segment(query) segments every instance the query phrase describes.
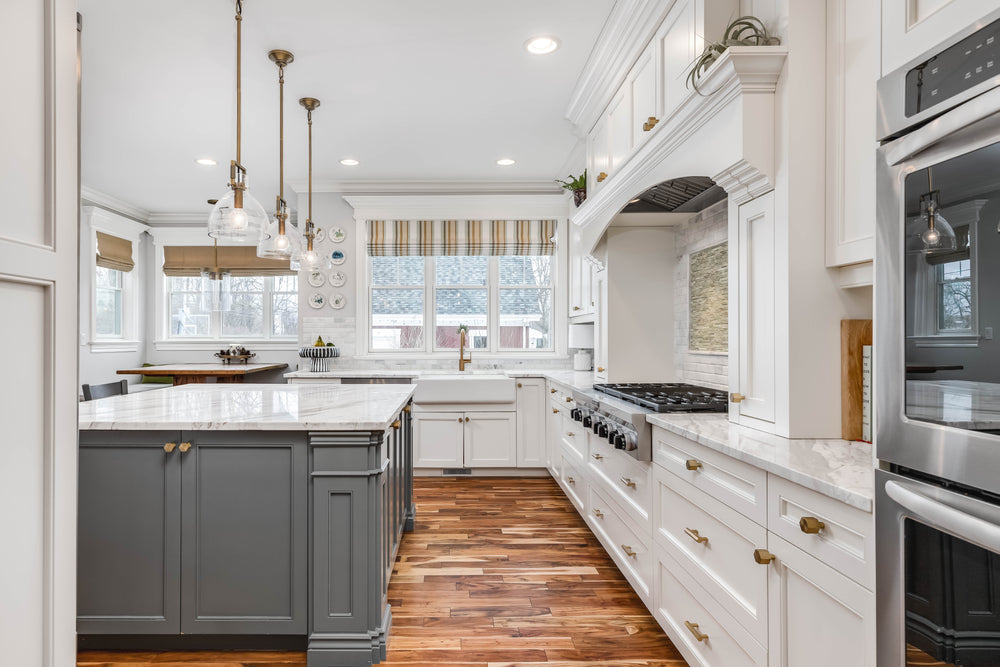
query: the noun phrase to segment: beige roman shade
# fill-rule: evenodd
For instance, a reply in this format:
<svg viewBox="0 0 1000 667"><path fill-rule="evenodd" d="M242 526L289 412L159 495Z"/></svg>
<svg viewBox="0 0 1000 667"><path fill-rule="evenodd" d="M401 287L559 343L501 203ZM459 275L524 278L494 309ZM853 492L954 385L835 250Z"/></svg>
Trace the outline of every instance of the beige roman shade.
<svg viewBox="0 0 1000 667"><path fill-rule="evenodd" d="M257 257L255 246L218 246L218 266L221 270L230 272L234 276L259 276L296 275L295 271L291 270L289 260L278 260ZM212 246L165 246L163 272L166 276L198 276L203 269L216 267L216 248Z"/></svg>
<svg viewBox="0 0 1000 667"><path fill-rule="evenodd" d="M97 240L97 252L96 263L98 267L126 272L131 272L134 268L134 262L132 258L132 242L103 232L96 232Z"/></svg>
<svg viewBox="0 0 1000 667"><path fill-rule="evenodd" d="M551 255L555 253L556 220L368 220L367 225L367 251L370 256L471 256L520 255Z"/></svg>

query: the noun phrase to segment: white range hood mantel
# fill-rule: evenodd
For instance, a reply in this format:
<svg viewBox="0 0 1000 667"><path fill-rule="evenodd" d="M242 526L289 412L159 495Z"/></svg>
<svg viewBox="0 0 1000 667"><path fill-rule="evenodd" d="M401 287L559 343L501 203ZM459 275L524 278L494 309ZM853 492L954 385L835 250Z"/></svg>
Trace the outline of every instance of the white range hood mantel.
<svg viewBox="0 0 1000 667"><path fill-rule="evenodd" d="M699 85L708 95L693 94L680 104L673 114L659 123L647 143L628 159L595 194L586 201L570 220L583 228L583 247L592 251L614 218L629 201L650 187L672 178L688 176L710 176L739 204L774 188L774 93L787 56L787 48L783 46L729 47L701 78Z"/></svg>

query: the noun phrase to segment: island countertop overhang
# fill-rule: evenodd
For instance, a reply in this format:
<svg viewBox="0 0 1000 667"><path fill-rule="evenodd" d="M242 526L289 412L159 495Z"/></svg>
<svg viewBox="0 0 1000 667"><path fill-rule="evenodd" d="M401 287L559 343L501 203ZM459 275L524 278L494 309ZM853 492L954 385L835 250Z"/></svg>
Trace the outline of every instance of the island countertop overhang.
<svg viewBox="0 0 1000 667"><path fill-rule="evenodd" d="M221 431L244 430L281 431L378 431L388 429L412 396L416 385L325 385L233 384L190 384L152 391L113 397L81 403L79 410L79 430L84 431L109 430L188 430Z"/></svg>

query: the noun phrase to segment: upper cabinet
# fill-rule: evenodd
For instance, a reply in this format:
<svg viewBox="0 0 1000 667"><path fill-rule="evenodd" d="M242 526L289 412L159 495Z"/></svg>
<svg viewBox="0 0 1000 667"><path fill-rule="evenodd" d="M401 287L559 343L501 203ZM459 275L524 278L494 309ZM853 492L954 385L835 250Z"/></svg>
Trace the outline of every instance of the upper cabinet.
<svg viewBox="0 0 1000 667"><path fill-rule="evenodd" d="M998 6L993 0L881 0L881 73L885 75L905 65L956 32L978 21Z"/></svg>
<svg viewBox="0 0 1000 667"><path fill-rule="evenodd" d="M695 3L691 0L686 0L675 4L654 38L653 47L657 53L660 87L659 94L660 98L658 110L660 118L670 115L683 98L690 92L686 85L686 78L688 69L698 56L697 51L703 42L699 37L700 33L695 29Z"/></svg>
<svg viewBox="0 0 1000 667"><path fill-rule="evenodd" d="M627 83L631 103L632 117L631 121L632 131L632 144L636 149L642 145L657 122L660 112L658 108L657 53L656 43L648 46L633 69Z"/></svg>
<svg viewBox="0 0 1000 667"><path fill-rule="evenodd" d="M588 151L588 191L591 196L602 187L602 183L607 179L610 168L610 147L609 118L605 113L600 118L589 135L587 141Z"/></svg>

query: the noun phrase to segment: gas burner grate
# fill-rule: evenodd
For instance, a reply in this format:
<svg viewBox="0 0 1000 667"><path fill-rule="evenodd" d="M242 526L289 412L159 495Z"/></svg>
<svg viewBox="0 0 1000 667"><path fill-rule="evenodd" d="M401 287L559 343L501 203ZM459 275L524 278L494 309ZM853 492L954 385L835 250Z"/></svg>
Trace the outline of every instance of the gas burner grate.
<svg viewBox="0 0 1000 667"><path fill-rule="evenodd" d="M618 398L655 412L728 412L728 399L726 392L682 383L614 383L612 384L595 384L594 389L605 394Z"/></svg>

